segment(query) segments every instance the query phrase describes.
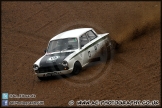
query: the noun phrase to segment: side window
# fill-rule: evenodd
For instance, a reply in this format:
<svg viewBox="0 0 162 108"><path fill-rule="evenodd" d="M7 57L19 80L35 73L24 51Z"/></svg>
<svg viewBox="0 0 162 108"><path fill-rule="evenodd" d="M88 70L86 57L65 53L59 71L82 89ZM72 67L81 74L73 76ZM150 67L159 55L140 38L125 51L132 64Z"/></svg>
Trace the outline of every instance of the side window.
<svg viewBox="0 0 162 108"><path fill-rule="evenodd" d="M88 43L89 41L86 35L84 33L80 38L80 46L82 47Z"/></svg>
<svg viewBox="0 0 162 108"><path fill-rule="evenodd" d="M87 34L90 40L92 40L96 38L97 36L92 32L94 31L88 31Z"/></svg>

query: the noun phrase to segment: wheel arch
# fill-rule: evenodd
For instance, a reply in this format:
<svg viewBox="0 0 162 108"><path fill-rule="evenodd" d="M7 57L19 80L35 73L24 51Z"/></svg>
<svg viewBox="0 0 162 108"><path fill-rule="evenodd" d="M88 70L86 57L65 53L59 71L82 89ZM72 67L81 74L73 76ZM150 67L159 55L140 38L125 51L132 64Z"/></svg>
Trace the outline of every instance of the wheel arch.
<svg viewBox="0 0 162 108"><path fill-rule="evenodd" d="M77 63L77 61L80 65L82 69L82 65L80 61L78 60L76 60L73 64L73 70L74 68L75 63Z"/></svg>
<svg viewBox="0 0 162 108"><path fill-rule="evenodd" d="M72 74L77 75L78 73L80 73L81 70L82 70L82 66L81 63L77 60L75 62L73 67ZM80 64L78 65L78 64ZM78 67L79 66L79 67Z"/></svg>

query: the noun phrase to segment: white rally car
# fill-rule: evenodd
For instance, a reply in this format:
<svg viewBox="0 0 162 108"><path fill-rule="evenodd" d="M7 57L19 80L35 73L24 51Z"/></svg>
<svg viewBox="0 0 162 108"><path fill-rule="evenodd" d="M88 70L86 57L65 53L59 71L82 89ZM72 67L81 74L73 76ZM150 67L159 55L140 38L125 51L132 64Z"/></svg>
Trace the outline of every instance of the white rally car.
<svg viewBox="0 0 162 108"><path fill-rule="evenodd" d="M40 58L34 63L33 68L39 79L42 80L46 77L51 76L68 74L70 73L74 74L78 74L81 70L84 67L90 63L90 60L94 60L97 54L97 53L101 52L100 50L104 48L109 48L112 46L112 42L116 42L111 40L108 34L110 33L98 34L91 28L78 28L80 29L75 29L64 32L59 34L55 36L49 41L47 49L45 51L45 55Z"/></svg>

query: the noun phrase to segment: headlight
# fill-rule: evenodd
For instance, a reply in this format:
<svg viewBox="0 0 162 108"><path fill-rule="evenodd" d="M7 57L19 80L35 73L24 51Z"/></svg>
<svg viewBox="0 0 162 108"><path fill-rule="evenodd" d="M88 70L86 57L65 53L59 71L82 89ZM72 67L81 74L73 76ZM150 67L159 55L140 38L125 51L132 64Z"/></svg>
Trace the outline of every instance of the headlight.
<svg viewBox="0 0 162 108"><path fill-rule="evenodd" d="M38 70L39 66L38 68L38 65L34 64L33 67L33 68L35 71Z"/></svg>
<svg viewBox="0 0 162 108"><path fill-rule="evenodd" d="M67 67L68 66L68 62L67 61L63 61L62 65Z"/></svg>

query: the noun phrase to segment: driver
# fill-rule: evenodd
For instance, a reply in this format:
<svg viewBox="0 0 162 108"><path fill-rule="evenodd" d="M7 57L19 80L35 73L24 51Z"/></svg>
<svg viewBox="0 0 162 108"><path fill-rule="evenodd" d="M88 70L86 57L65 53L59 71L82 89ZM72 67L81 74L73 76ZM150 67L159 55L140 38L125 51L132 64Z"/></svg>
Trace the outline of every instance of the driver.
<svg viewBox="0 0 162 108"><path fill-rule="evenodd" d="M59 44L62 51L63 50L67 49L68 45L68 39L64 39L60 41L59 40Z"/></svg>

